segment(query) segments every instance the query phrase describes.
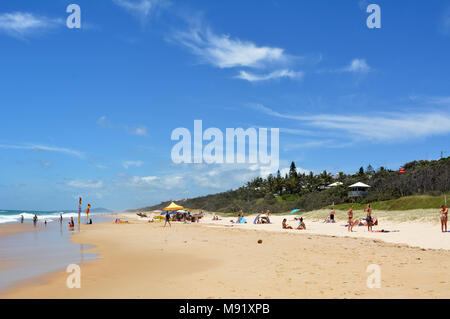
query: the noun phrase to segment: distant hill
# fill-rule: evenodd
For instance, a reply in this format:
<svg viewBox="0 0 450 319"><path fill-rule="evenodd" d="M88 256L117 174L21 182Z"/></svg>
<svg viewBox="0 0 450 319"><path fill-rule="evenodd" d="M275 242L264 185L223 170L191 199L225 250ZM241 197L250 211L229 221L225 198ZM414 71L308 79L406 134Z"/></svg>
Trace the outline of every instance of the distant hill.
<svg viewBox="0 0 450 319"><path fill-rule="evenodd" d="M90 209L90 212L97 213L110 213L115 211L108 209L106 209L108 208L95 207ZM70 209L72 210L60 210L67 213L70 212L78 212L78 210ZM83 211L84 213L84 210Z"/></svg>
<svg viewBox="0 0 450 319"><path fill-rule="evenodd" d="M400 210L416 208L435 208L443 204L443 197L437 197L450 192L450 157L432 161L422 160L405 163L402 167L404 172L399 172L400 167L394 170L383 167L375 169L370 165L366 168L361 167L355 174L346 174L342 172L333 175L325 171L318 174L308 173L310 174L298 173L294 162L292 162L289 173L281 177L279 170L276 176L270 175L266 178L257 177L237 189L215 194L188 199L177 203L189 208L224 213L235 213L242 209L246 213L260 212L262 210L270 209L272 213L279 213L298 208L307 211L327 207L333 203L338 207L347 207L349 203L363 204L379 202L380 207ZM368 197L348 198L348 186L357 182L362 182L371 186ZM141 208L140 211L149 211L162 208L168 205L168 200L157 205ZM341 181L342 185L334 187L326 187L330 184ZM418 195L429 195L420 197L407 198Z"/></svg>

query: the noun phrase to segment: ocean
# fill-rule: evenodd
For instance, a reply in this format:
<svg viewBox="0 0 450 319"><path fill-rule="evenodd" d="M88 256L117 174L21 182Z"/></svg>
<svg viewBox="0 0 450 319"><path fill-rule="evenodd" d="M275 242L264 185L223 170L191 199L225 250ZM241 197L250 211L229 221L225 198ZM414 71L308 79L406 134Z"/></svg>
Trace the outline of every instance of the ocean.
<svg viewBox="0 0 450 319"><path fill-rule="evenodd" d="M58 221L61 213L64 219L72 217L78 217L78 213L73 211L69 212L59 211L37 211L15 210L0 210L0 224L9 223L16 223L20 221L22 214L25 221L31 221L36 213L39 220L43 222L46 220L48 223ZM93 216L103 214L98 212L93 212L88 215ZM86 220L86 213L81 213L82 221Z"/></svg>
<svg viewBox="0 0 450 319"><path fill-rule="evenodd" d="M70 237L78 232L77 218L78 212L46 211L1 210L0 215L0 235L3 229L9 228L11 224L20 224L20 216L24 215L24 222L22 226L27 231L0 236L0 265L0 288L0 293L15 284L19 284L36 277L56 271L65 269L69 264L80 264L84 262L97 259L98 255L94 253L84 251L92 247L85 244L76 244L71 242ZM113 219L99 212L90 214L94 224L101 222L108 222ZM75 223L75 230L69 229L68 224L70 217L74 217ZM38 217L38 223L34 226L32 220L35 213ZM87 223L86 214L82 214L81 223ZM59 222L59 215L63 214L63 223Z"/></svg>

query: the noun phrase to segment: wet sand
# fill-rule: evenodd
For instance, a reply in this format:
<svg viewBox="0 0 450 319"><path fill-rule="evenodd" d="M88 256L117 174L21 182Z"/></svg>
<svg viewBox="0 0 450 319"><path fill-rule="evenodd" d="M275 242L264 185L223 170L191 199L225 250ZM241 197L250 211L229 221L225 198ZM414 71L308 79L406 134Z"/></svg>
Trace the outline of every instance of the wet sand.
<svg viewBox="0 0 450 319"><path fill-rule="evenodd" d="M371 238L328 236L289 231L266 231L221 225L189 224L174 223L171 228L163 228L161 223L148 223L144 220L130 219L130 224L114 224L110 222L82 227L82 231L71 239L76 243L88 243L95 246L91 251L100 254L101 259L80 264L81 268L81 289L65 287L68 273L61 271L39 278L38 282L19 287L14 287L1 294L0 298L450 298L450 251L408 247L402 244L388 243ZM366 282L370 273L365 271L371 263L381 266L381 288L368 288ZM261 239L262 245L256 242Z"/></svg>

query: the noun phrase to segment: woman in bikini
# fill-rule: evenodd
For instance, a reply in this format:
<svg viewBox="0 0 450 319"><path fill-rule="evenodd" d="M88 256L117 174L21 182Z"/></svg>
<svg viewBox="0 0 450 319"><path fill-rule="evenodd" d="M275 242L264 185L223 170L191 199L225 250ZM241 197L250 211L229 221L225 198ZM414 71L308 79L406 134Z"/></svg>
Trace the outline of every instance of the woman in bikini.
<svg viewBox="0 0 450 319"><path fill-rule="evenodd" d="M352 205L348 211L347 210L348 220L348 231L353 232L353 211L354 207Z"/></svg>
<svg viewBox="0 0 450 319"><path fill-rule="evenodd" d="M441 208L440 212L441 214L440 221L441 219L441 231L443 232L447 232L447 228L448 214L448 208L444 205L442 205Z"/></svg>

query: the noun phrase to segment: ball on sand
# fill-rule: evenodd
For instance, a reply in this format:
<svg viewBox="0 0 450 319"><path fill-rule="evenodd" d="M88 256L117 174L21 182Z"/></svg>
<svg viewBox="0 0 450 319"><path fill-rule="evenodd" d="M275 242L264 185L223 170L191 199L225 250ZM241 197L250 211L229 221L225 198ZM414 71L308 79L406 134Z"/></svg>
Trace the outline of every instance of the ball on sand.
<svg viewBox="0 0 450 319"><path fill-rule="evenodd" d="M262 244L262 240L260 238L257 243L260 244Z"/></svg>

